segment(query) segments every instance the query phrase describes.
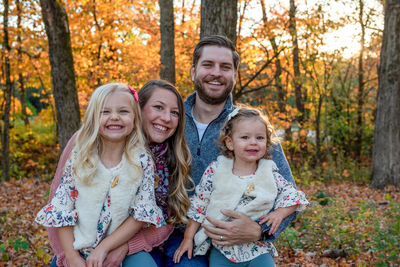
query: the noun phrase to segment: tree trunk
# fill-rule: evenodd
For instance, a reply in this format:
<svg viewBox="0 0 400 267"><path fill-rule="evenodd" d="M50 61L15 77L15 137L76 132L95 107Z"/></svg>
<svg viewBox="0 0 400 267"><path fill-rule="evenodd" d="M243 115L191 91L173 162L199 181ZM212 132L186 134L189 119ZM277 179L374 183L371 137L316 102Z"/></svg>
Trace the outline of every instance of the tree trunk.
<svg viewBox="0 0 400 267"><path fill-rule="evenodd" d="M296 22L296 9L295 0L290 0L289 23L289 31L292 38L292 44L293 48L292 52L293 56L293 65L294 77L293 82L295 90L296 106L300 113L299 120L300 125L303 125L306 116L305 111L304 99L302 91L302 88L300 68L299 49L297 33Z"/></svg>
<svg viewBox="0 0 400 267"><path fill-rule="evenodd" d="M9 59L10 53L10 47L8 37L8 21L9 1L5 0L3 1L4 7L3 19L4 17L3 30L4 35L3 39L4 59L5 67L6 89L4 93L5 99L5 106L3 116L3 126L1 139L2 147L2 175L5 180L10 180L10 175L9 171L10 167L9 156L9 144L10 122L11 99L12 91L12 87L10 69L10 63Z"/></svg>
<svg viewBox="0 0 400 267"><path fill-rule="evenodd" d="M160 77L174 84L175 84L175 61L174 38L174 17L173 0L159 0L160 12L160 22L161 44L160 54L161 56L161 64Z"/></svg>
<svg viewBox="0 0 400 267"><path fill-rule="evenodd" d="M20 87L20 91L21 111L25 126L29 125L29 122L26 110L25 92L24 83L24 79L21 68L18 71L18 79ZM20 65L22 62L22 46L21 33L22 29L21 22L22 7L21 6L20 0L16 0L17 12L17 25L18 33L17 37L18 49L18 61Z"/></svg>
<svg viewBox="0 0 400 267"><path fill-rule="evenodd" d="M211 35L222 35L228 37L236 45L236 37L237 15L237 0L201 0L201 23L200 38Z"/></svg>
<svg viewBox="0 0 400 267"><path fill-rule="evenodd" d="M374 137L373 158L372 181L371 186L378 188L383 188L388 185L400 185L400 122L399 118L400 110L400 76L399 72L400 66L400 3L395 0L386 0L385 7L385 17L384 28L379 71L379 80L377 104L377 113L375 123Z"/></svg>
<svg viewBox="0 0 400 267"><path fill-rule="evenodd" d="M366 26L363 20L364 6L363 0L359 0L359 19L358 21L360 25L361 29L361 36L360 51L358 59L358 78L357 111L357 119L355 132L354 151L355 155L355 159L359 162L361 161L362 146L363 132L363 117L364 95L364 89L365 85L364 80L364 68L363 63L365 47L365 30Z"/></svg>
<svg viewBox="0 0 400 267"><path fill-rule="evenodd" d="M289 21L289 31L292 38L292 44L293 48L292 52L293 58L293 70L294 74L293 81L293 86L295 90L296 107L300 114L298 118L299 126L300 126L299 133L299 139L300 147L304 154L308 153L307 152L307 147L306 136L303 135L301 129L303 128L308 116L305 106L305 102L307 99L307 94L306 89L302 92L302 85L300 69L300 61L298 40L296 24L296 9L295 0L290 0Z"/></svg>
<svg viewBox="0 0 400 267"><path fill-rule="evenodd" d="M68 22L68 18L61 1L47 0L40 0L42 11L43 19L49 43L49 53L51 68L53 94L56 108L60 147L63 149L74 132L78 130L80 123L80 114L76 87L75 84L75 77Z"/></svg>
<svg viewBox="0 0 400 267"><path fill-rule="evenodd" d="M316 116L315 120L316 138L316 145L315 160L316 164L318 164L319 166L321 159L322 155L321 154L321 113L323 101L323 95L321 94L319 94L318 99L318 103Z"/></svg>
<svg viewBox="0 0 400 267"><path fill-rule="evenodd" d="M275 62L275 72L274 74L275 86L277 90L279 112L284 115L284 119L286 122L288 121L286 109L286 91L282 82L282 68L280 56L279 57L280 52L277 44L275 35L271 32L267 35L270 42L274 52ZM265 31L267 33L268 20L266 14L266 8L264 0L260 0L262 11L263 23ZM287 124L289 125L285 130L285 140L292 140L291 128L291 124Z"/></svg>

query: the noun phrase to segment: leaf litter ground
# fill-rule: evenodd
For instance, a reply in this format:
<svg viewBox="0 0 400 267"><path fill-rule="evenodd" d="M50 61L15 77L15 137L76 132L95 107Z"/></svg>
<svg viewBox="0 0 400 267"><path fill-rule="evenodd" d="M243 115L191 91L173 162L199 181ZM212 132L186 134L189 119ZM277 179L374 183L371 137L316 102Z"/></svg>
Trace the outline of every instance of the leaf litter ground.
<svg viewBox="0 0 400 267"><path fill-rule="evenodd" d="M34 222L34 218L37 212L48 200L50 182L45 182L38 179L25 179L8 182L1 182L0 191L0 200L2 204L0 210L0 231L1 235L0 246L0 266L40 266L49 265L53 255L47 237L46 230ZM374 216L386 216L385 210L390 203L400 203L400 188L389 187L384 190L376 190L365 185L346 182L339 183L299 186L307 195L312 204L307 211L310 216L306 213L300 216L294 224L294 229L303 228L300 232L291 231L297 235L303 235L311 231L316 231L315 226L312 221L313 217L323 221L324 215L316 213L324 213L324 209L329 207L328 201L340 200L341 212L348 213L365 207L359 203L368 203L376 207ZM275 260L278 266L373 266L379 261L377 254L371 251L366 252L360 251L352 254L347 251L346 257L325 256L330 244L311 245L307 243L315 243L315 240L299 240L298 236L290 237L281 235L277 245L280 256ZM397 265L398 260L388 261L388 266ZM321 241L325 239L324 235L320 237ZM326 201L326 206L321 205ZM294 240L303 243L295 243ZM295 246L301 244L300 248ZM340 229L340 225L335 227Z"/></svg>

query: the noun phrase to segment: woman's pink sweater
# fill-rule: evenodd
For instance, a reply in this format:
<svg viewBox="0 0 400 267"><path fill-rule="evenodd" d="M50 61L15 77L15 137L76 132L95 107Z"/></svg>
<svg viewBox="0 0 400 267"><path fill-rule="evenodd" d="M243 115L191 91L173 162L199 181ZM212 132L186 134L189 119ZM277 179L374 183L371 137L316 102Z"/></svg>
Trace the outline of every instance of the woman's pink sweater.
<svg viewBox="0 0 400 267"><path fill-rule="evenodd" d="M136 253L143 250L147 252L151 251L153 247L156 247L160 245L166 240L174 230L174 225L168 225L157 228L155 226L151 226L140 231L131 239L128 241L128 245L129 249L128 254L129 255ZM66 146L63 151L58 163L57 169L53 180L51 185L49 203L54 195L60 183L65 164L73 148L77 134L75 133L71 138ZM57 257L57 266L68 266L59 238L57 231L57 228L48 227L47 230L51 246L54 252Z"/></svg>

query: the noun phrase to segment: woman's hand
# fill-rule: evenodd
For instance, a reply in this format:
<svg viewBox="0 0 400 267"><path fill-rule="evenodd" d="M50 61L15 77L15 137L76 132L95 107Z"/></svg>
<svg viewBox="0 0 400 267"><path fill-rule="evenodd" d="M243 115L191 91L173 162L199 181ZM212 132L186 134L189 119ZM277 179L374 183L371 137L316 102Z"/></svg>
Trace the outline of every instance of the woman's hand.
<svg viewBox="0 0 400 267"><path fill-rule="evenodd" d="M73 226L64 226L66 227L61 227L57 228L60 242L64 251L66 260L69 266L74 266L83 267L87 266L84 259L77 250L74 249L73 244L74 240L73 231Z"/></svg>
<svg viewBox="0 0 400 267"><path fill-rule="evenodd" d="M103 247L101 242L90 254L87 258L86 261L87 267L102 267L105 260L107 256L108 252L108 250Z"/></svg>
<svg viewBox="0 0 400 267"><path fill-rule="evenodd" d="M78 253L80 252L75 251L75 253L69 254L65 254L65 257L67 262L69 266L78 267L86 267L86 263L84 258Z"/></svg>
<svg viewBox="0 0 400 267"><path fill-rule="evenodd" d="M175 251L173 259L174 263L179 263L182 256L186 251L188 253L188 257L190 260L192 256L193 246L193 238L184 238L177 250Z"/></svg>
<svg viewBox="0 0 400 267"><path fill-rule="evenodd" d="M127 255L129 248L127 242L119 247L109 252L104 262L104 265L108 267L119 267Z"/></svg>

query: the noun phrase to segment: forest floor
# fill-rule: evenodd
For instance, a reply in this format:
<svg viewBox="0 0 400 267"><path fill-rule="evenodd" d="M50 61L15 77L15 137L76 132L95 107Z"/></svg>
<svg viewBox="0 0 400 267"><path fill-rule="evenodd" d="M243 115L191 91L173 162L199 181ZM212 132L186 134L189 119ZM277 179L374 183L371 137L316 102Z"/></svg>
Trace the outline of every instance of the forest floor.
<svg viewBox="0 0 400 267"><path fill-rule="evenodd" d="M376 190L365 185L346 182L339 183L299 186L307 195L312 204L307 211L298 218L292 227L282 234L276 244L280 255L276 260L277 266L398 266L399 238L400 227L399 216L400 188L389 187L385 190ZM38 179L25 179L0 183L0 266L48 266L53 256L47 237L45 229L34 222L35 213L47 202L49 192L50 182L45 182ZM377 237L373 235L375 224L381 235Z"/></svg>

